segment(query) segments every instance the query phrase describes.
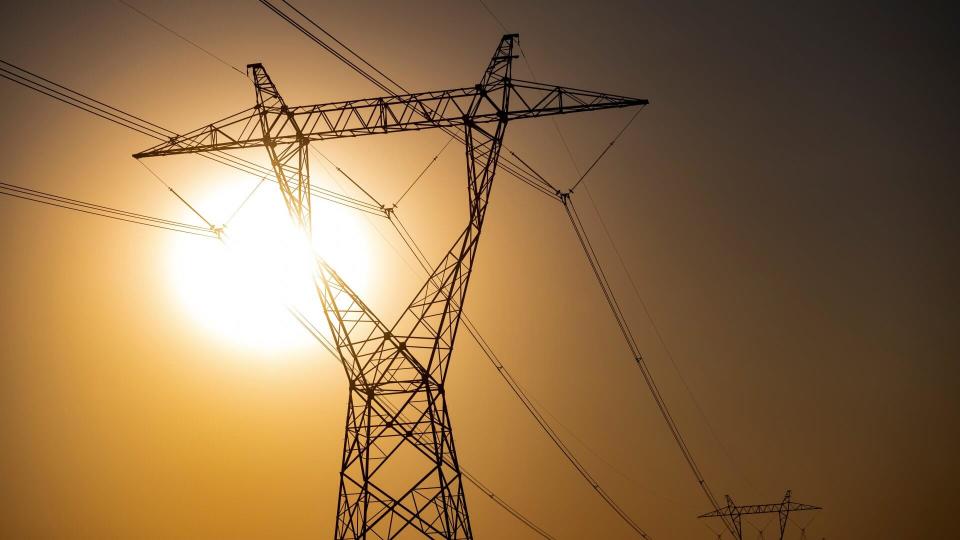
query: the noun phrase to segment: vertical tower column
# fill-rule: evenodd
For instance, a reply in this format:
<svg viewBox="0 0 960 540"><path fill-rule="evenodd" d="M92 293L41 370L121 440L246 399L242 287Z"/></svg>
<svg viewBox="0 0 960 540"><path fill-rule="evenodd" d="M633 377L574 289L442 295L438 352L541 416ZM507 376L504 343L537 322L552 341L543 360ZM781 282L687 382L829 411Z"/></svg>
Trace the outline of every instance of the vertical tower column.
<svg viewBox="0 0 960 540"><path fill-rule="evenodd" d="M736 535L736 540L742 540L742 516L732 498L728 495L726 495L726 499L730 513L729 517Z"/></svg>
<svg viewBox="0 0 960 540"><path fill-rule="evenodd" d="M480 94L471 105L470 114L475 113L484 100L502 112L494 130L488 131L474 124L469 114L464 118L469 216L467 226L401 315L396 324L385 332L381 327L353 344L351 358L355 361L357 377L351 379L335 538L394 538L406 532L418 531L420 536L454 539L473 538L445 394L446 377L492 186L507 121L512 50L515 36L504 36L479 86ZM342 281L330 270L326 282L327 292L345 291ZM353 309L341 310L331 301L332 312L351 313L361 303L353 298L346 303ZM337 324L346 345L351 333L343 323Z"/></svg>
<svg viewBox="0 0 960 540"><path fill-rule="evenodd" d="M247 72L255 84L257 102L256 106L264 144L268 154L290 216L301 229L309 236L312 230L308 148L309 143L262 64L250 64ZM276 143L277 138L293 135L293 142Z"/></svg>
<svg viewBox="0 0 960 540"><path fill-rule="evenodd" d="M787 490L786 492L778 513L779 521L779 539L783 540L789 517L790 508L791 490Z"/></svg>

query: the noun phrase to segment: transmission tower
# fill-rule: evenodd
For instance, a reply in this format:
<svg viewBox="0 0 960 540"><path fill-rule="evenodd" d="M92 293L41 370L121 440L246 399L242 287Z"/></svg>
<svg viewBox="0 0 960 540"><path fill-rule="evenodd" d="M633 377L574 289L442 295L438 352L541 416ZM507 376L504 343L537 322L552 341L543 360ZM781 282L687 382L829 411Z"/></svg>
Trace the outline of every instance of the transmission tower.
<svg viewBox="0 0 960 540"><path fill-rule="evenodd" d="M726 522L732 524L737 540L743 540L742 516L758 514L778 514L779 520L779 539L783 540L790 512L803 511L821 510L821 507L791 501L791 491L787 490L783 499L780 503L738 506L729 495L726 495L727 505L714 511L698 516L700 518L721 518Z"/></svg>
<svg viewBox="0 0 960 540"><path fill-rule="evenodd" d="M322 257L316 257L315 286L348 381L349 389L335 535L336 539L418 537L465 539L473 538L444 390L446 378L506 128L509 120L648 104L645 100L512 79L511 67L518 35L512 34L503 36L479 84L469 87L304 106L288 106L261 63L247 66L256 90L256 106L158 145L133 156L139 158L191 153L218 152L255 147L266 148L285 203L292 220L310 235L311 215L308 145L313 141L437 128L449 130L465 145L469 217L468 224L394 325L385 325Z"/></svg>

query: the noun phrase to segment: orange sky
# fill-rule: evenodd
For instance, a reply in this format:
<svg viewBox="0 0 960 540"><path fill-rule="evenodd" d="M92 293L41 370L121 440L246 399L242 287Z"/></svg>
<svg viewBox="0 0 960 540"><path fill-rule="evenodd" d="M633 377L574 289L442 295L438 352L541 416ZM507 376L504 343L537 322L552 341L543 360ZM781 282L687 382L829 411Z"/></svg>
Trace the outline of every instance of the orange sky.
<svg viewBox="0 0 960 540"><path fill-rule="evenodd" d="M824 506L808 532L815 538L946 537L950 528L960 418L956 324L956 70L948 69L951 30L944 13L887 9L559 3L513 4L491 0L488 4L520 39L537 80L651 99L651 103L591 175L588 186L701 412L670 362L585 198L577 202L653 371L714 490L743 502L776 502L789 487L797 500ZM0 197L0 499L0 536L7 538L323 538L333 531L346 390L342 371L321 348L304 340L288 346L254 347L221 334L182 300L176 272L208 272L206 284L219 280L200 255L212 242L105 220ZM497 177L467 307L486 338L593 473L654 538L711 538L697 514L709 511L629 357L560 206L506 175ZM253 105L250 82L114 1L1 5L0 57L174 130L185 131ZM558 538L631 538L630 532L573 472L469 339L459 339L447 389L461 463ZM153 141L1 80L0 180L181 221L196 219L129 156ZM477 3L298 3L336 35L412 91L465 86L477 82L503 30ZM236 66L262 61L291 105L373 96L381 93L256 3L136 2L138 6ZM439 131L321 143L320 149L383 201L393 201L447 140ZM456 237L466 217L462 149L451 147L399 207L430 258L436 260ZM368 276L360 288L390 320L418 286L419 275L397 260L398 239L387 225L346 221L363 244ZM223 220L255 181L188 156L151 160L148 164L216 219ZM512 122L505 141L555 184L569 187L578 177L550 119ZM580 170L588 166L633 112L617 109L557 119ZM475 489L467 488L473 528L478 538L527 538L531 534ZM259 205L282 204L271 183ZM517 63L515 76L532 79L526 64ZM316 174L317 184L336 189L328 176Z"/></svg>

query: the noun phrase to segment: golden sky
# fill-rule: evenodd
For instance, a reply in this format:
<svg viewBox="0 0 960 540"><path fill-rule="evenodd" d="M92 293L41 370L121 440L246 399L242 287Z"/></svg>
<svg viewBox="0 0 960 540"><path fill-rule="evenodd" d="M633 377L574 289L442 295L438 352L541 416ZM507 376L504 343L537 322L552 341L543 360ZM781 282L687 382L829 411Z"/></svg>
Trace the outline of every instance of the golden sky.
<svg viewBox="0 0 960 540"><path fill-rule="evenodd" d="M950 528L960 421L956 307L956 70L946 68L952 33L942 12L885 8L558 2L513 3L489 0L488 5L520 40L529 63L517 62L514 76L552 83L651 99L651 103L588 178L590 193L675 361L674 368L581 188L579 207L660 387L714 490L744 503L776 502L789 487L797 500L823 506L808 533L814 538L946 537ZM274 184L264 184L236 220L260 257L226 255L215 241L104 220L4 197L0 204L0 532L3 538L317 538L332 534L347 390L341 368L276 305L262 299L262 284L235 270L273 260L271 236L282 229L282 204ZM560 206L504 174L497 177L467 304L471 319L585 464L642 527L657 539L714 537L697 515L709 510L630 358ZM112 0L1 4L0 57L176 131L185 131L254 105L250 81ZM470 339L460 336L447 388L459 459L492 489L558 538L631 538L629 531L560 456ZM0 181L191 223L197 218L129 156L155 142L0 79ZM503 31L478 2L300 2L295 3L401 84L415 91L468 86L477 82ZM262 61L289 104L321 103L382 93L255 2L130 1L236 67ZM333 261L388 321L395 318L421 280L391 227L318 202L316 234ZM569 187L634 112L615 110L510 123L505 142L558 186ZM321 143L318 148L381 200L392 203L448 139L437 130ZM463 149L453 143L398 208L431 260L440 259L466 220ZM190 155L149 160L148 164L205 214L222 223L257 181ZM476 489L467 488L471 517L477 538L528 538L530 533ZM315 167L315 184L340 190L336 178ZM572 150L574 166L557 134L557 126ZM261 150L244 155L266 163Z"/></svg>

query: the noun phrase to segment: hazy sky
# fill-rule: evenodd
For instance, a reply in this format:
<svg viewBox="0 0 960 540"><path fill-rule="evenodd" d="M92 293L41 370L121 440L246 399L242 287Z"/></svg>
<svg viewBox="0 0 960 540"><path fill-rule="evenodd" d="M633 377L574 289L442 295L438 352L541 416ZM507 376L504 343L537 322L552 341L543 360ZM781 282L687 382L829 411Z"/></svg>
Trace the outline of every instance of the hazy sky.
<svg viewBox="0 0 960 540"><path fill-rule="evenodd" d="M798 501L824 506L808 530L810 538L944 538L953 534L960 441L957 292L957 23L947 9L935 6L883 7L875 4L486 2L521 43L537 80L651 99L651 103L588 178L587 186L677 366L671 363L582 189L575 198L657 380L714 490L744 503L777 502L789 487ZM234 280L215 243L1 197L0 207L0 536L7 538L323 538L333 533L346 388L342 370L283 313L263 307L252 283ZM466 308L487 339L601 483L655 539L715 537L696 516L709 510L627 352L560 206L506 175L499 175ZM0 57L176 131L185 131L253 105L250 81L112 0L1 4ZM560 539L633 537L566 463L468 337L461 335L447 388L460 461L491 488ZM129 157L154 141L0 79L0 180L187 222L197 219ZM478 80L503 31L478 2L299 2L295 4L411 91L467 86ZM262 61L290 104L376 96L380 92L256 2L129 1L235 66ZM392 227L317 203L318 237L326 234L361 293L390 321L419 285ZM572 186L578 175L556 132L561 130L582 172L633 113L616 110L510 123L505 142L558 186ZM323 143L317 147L384 202L393 202L448 138L433 131ZM462 150L453 144L398 208L433 261L449 247L466 220ZM224 221L257 181L188 155L148 163L213 220ZM480 492L468 487L468 504L477 538L533 537ZM282 204L272 184L264 184L236 226L262 230ZM315 183L339 190L335 179L315 166ZM527 63L517 62L514 76L532 79Z"/></svg>

